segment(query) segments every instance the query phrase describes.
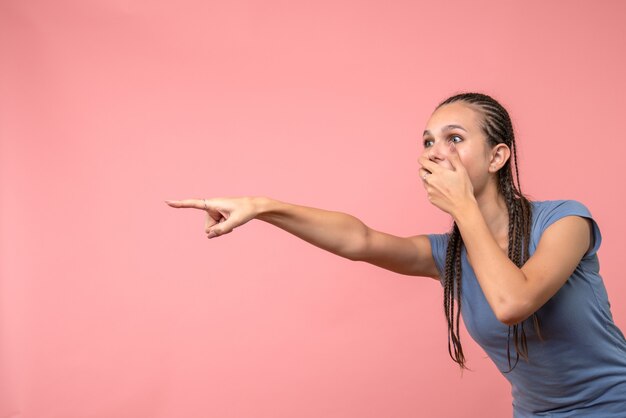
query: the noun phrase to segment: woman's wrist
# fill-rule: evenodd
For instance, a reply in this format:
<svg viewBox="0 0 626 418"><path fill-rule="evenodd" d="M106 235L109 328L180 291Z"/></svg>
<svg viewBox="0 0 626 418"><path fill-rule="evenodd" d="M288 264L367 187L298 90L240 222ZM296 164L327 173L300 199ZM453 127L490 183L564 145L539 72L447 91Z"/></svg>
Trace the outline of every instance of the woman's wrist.
<svg viewBox="0 0 626 418"><path fill-rule="evenodd" d="M471 220L475 215L474 211L479 211L478 204L473 195L458 203L451 214L456 223L458 224L462 223L467 220Z"/></svg>
<svg viewBox="0 0 626 418"><path fill-rule="evenodd" d="M263 196L256 196L250 198L254 209L254 218L261 220L267 220L267 216L276 208L277 201L273 199Z"/></svg>

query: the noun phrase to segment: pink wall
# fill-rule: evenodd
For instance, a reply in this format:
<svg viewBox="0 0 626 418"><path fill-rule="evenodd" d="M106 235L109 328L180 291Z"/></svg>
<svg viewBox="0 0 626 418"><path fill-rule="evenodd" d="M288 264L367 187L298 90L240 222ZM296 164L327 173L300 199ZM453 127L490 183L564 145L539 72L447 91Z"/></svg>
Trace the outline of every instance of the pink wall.
<svg viewBox="0 0 626 418"><path fill-rule="evenodd" d="M626 3L621 1L393 1L243 1L3 0L0 11L0 417L41 418L316 417L501 417L511 415L510 386L464 332L471 371L461 376L448 356L440 287L435 281L400 275L333 256L270 225L256 220L217 240L205 239L203 213L170 209L162 200L195 197L257 195L351 213L372 227L402 236L447 230L450 220L427 202L417 171L421 131L437 101L460 90L480 90L498 97L511 111L519 138L523 189L535 199L575 198L587 203L605 236L599 258L617 324L626 330L626 286L621 264L625 226L623 211L626 91Z"/></svg>

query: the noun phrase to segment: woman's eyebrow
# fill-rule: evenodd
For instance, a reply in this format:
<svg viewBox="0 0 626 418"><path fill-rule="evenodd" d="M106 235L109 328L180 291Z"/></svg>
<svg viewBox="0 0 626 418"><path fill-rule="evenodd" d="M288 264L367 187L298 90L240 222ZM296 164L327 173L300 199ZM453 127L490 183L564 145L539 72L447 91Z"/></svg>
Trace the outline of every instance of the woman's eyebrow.
<svg viewBox="0 0 626 418"><path fill-rule="evenodd" d="M454 124L450 124L452 125L447 125L442 128L442 132L447 131L454 129L459 129L464 131L467 132L462 126ZM423 136L430 135L432 135L430 131L429 130L425 130L423 134Z"/></svg>

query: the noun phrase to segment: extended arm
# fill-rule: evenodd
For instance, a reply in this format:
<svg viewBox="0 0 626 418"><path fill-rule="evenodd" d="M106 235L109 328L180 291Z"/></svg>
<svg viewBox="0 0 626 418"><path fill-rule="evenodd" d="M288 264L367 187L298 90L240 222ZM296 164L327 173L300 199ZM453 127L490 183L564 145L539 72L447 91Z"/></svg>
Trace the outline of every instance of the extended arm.
<svg viewBox="0 0 626 418"><path fill-rule="evenodd" d="M429 238L425 235L418 235L410 237L399 237L371 229L356 217L345 213L292 204L265 197L229 197L223 198L177 200L165 201L170 207L199 209L207 212L205 228L208 238L216 238L230 233L236 228L255 218L274 225L318 247L350 260L366 262L401 274L437 278L438 272L433 258Z"/></svg>

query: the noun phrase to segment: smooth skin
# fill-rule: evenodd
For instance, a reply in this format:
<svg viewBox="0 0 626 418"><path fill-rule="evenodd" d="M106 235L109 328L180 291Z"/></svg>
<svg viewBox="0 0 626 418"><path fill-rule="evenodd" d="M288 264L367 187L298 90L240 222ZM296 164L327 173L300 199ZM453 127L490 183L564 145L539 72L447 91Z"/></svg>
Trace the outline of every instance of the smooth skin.
<svg viewBox="0 0 626 418"><path fill-rule="evenodd" d="M430 202L453 217L459 228L470 262L485 296L498 320L508 325L519 323L534 313L560 289L572 273L584 255L593 246L591 221L577 216L567 216L557 221L545 230L534 253L520 269L507 257L508 237L508 212L503 198L498 192L497 173L510 158L510 150L504 143L490 148L480 126L480 113L470 105L460 102L455 102L441 107L435 111L427 123L424 133L424 150L419 159L421 177ZM370 228L354 216L344 213L291 204L264 197L238 197L234 198L193 199L165 202L174 208L193 208L207 211L205 231L210 239L228 234L235 228L253 219L266 221L318 247L353 261L363 261L400 274L428 277L439 280L439 273L434 262L428 237L424 234L407 237L398 237Z"/></svg>

